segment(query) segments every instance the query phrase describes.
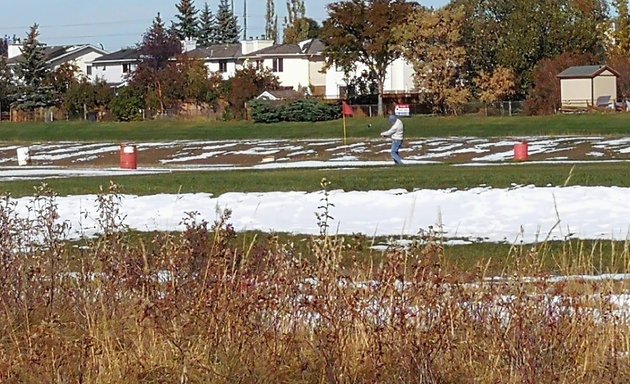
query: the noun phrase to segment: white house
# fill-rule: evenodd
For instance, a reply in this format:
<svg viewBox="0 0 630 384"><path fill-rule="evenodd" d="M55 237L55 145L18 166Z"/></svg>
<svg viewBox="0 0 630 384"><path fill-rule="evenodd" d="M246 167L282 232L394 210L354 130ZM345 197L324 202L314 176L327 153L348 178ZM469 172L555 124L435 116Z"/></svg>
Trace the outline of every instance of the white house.
<svg viewBox="0 0 630 384"><path fill-rule="evenodd" d="M89 44L81 45L47 46L43 47L44 57L48 65L54 70L63 64L70 64L75 65L78 69L77 75L90 78L91 72L91 62L107 54L107 51ZM14 65L23 60L21 52L22 44L10 44L8 51L8 65Z"/></svg>
<svg viewBox="0 0 630 384"><path fill-rule="evenodd" d="M281 86L287 88L293 88L294 90L305 89L310 93L317 96L323 96L325 92L325 74L321 72L324 66L323 45L319 39L311 39L295 44L286 44L270 46L270 47L255 51L245 57L247 61L254 61L257 65L261 65L271 70L278 78Z"/></svg>
<svg viewBox="0 0 630 384"><path fill-rule="evenodd" d="M187 52L188 57L204 60L205 64L209 71L221 74L224 80L228 79L234 76L237 69L242 68L246 61L246 57L255 51L270 47L274 44L272 40L256 39L245 40L235 44L218 44L207 47L201 47Z"/></svg>
<svg viewBox="0 0 630 384"><path fill-rule="evenodd" d="M92 61L90 64L89 76L90 80L103 80L107 83L113 86L119 86L125 84L129 76L136 68L140 60L140 53L138 49L134 48L126 48L100 57Z"/></svg>
<svg viewBox="0 0 630 384"><path fill-rule="evenodd" d="M401 57L390 64L387 68L384 84L384 93L408 93L415 90L414 79L414 71L412 65ZM347 88L347 84L346 77L343 71L332 66L326 73L325 79L326 93L325 91L326 98L336 99L343 98ZM359 77L363 72L369 70L364 64L357 64L357 69L349 73L349 78Z"/></svg>

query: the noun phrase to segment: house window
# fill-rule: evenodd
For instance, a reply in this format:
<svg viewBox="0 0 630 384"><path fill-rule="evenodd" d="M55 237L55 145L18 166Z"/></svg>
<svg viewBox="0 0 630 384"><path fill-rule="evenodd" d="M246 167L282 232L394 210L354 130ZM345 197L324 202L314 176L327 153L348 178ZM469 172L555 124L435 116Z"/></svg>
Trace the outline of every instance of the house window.
<svg viewBox="0 0 630 384"><path fill-rule="evenodd" d="M263 62L264 64L263 60L257 60L256 63L256 68L258 69L262 69L263 67Z"/></svg>
<svg viewBox="0 0 630 384"><path fill-rule="evenodd" d="M123 64L122 66L123 70L122 68L123 73L128 73L129 71L129 64Z"/></svg>
<svg viewBox="0 0 630 384"><path fill-rule="evenodd" d="M223 73L227 72L227 61L219 61L219 72Z"/></svg>
<svg viewBox="0 0 630 384"><path fill-rule="evenodd" d="M93 66L90 65L86 66L86 72L88 76L91 76L92 74L92 67Z"/></svg>
<svg viewBox="0 0 630 384"><path fill-rule="evenodd" d="M281 58L276 58L278 59L273 59L273 72L283 72L283 59Z"/></svg>

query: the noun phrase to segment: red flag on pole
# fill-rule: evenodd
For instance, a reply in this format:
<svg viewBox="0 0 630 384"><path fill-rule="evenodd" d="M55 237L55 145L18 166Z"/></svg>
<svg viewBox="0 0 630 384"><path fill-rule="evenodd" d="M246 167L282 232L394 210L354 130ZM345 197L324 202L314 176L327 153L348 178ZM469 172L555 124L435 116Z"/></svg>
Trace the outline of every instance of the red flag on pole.
<svg viewBox="0 0 630 384"><path fill-rule="evenodd" d="M353 116L353 112L351 106L344 101L342 103L342 112L343 116Z"/></svg>

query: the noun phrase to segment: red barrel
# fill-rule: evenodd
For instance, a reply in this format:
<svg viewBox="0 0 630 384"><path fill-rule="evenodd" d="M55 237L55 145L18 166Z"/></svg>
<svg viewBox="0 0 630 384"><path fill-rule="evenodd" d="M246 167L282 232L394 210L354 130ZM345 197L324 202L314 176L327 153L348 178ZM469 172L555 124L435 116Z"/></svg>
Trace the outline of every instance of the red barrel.
<svg viewBox="0 0 630 384"><path fill-rule="evenodd" d="M523 142L514 145L514 160L519 161L526 161L528 158L528 144L527 142Z"/></svg>
<svg viewBox="0 0 630 384"><path fill-rule="evenodd" d="M120 168L127 169L137 169L137 149L135 145L125 144L120 144Z"/></svg>

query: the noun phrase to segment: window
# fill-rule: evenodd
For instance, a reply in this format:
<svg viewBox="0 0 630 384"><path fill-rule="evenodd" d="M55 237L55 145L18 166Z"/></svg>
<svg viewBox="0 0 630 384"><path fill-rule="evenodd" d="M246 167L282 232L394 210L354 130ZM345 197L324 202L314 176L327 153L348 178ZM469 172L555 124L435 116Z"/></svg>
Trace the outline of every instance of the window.
<svg viewBox="0 0 630 384"><path fill-rule="evenodd" d="M276 58L278 59L273 59L273 72L283 72L283 59L281 58Z"/></svg>
<svg viewBox="0 0 630 384"><path fill-rule="evenodd" d="M227 72L227 61L219 61L219 72L223 73Z"/></svg>
<svg viewBox="0 0 630 384"><path fill-rule="evenodd" d="M263 65L264 61L262 60L257 60L256 63L256 68L258 69L262 69L263 67Z"/></svg>
<svg viewBox="0 0 630 384"><path fill-rule="evenodd" d="M88 76L91 76L92 74L92 67L91 65L87 65L86 68L86 72Z"/></svg>
<svg viewBox="0 0 630 384"><path fill-rule="evenodd" d="M122 65L123 71L122 69L123 73L128 73L129 71L129 64L124 64Z"/></svg>

